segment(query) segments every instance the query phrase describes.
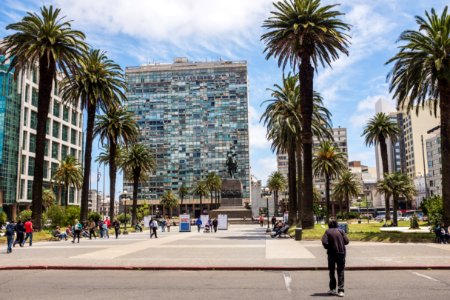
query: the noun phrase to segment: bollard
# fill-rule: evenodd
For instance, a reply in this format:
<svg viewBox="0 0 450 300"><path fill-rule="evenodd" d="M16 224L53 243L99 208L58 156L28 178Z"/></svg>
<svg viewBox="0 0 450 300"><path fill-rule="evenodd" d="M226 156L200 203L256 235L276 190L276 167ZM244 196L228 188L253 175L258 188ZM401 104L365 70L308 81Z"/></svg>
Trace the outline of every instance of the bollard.
<svg viewBox="0 0 450 300"><path fill-rule="evenodd" d="M298 241L302 240L302 228L298 227L296 228L295 229L295 240Z"/></svg>

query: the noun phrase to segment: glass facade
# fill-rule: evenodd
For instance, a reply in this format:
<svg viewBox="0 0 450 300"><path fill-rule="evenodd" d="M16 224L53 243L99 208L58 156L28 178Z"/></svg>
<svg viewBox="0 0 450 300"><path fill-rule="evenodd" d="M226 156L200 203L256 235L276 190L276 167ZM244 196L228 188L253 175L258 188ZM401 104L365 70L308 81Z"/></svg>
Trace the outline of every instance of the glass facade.
<svg viewBox="0 0 450 300"><path fill-rule="evenodd" d="M184 58L172 64L159 64L126 68L128 109L136 114L141 133L141 141L153 151L157 162L157 169L148 182L140 186L138 197L142 199L158 199L165 190L177 191L183 183L191 188L200 180L204 179L209 172L215 172L223 178L228 178L225 164L227 152L232 150L237 154L238 168L236 177L242 181L244 202L250 195L250 179L248 125L248 101L247 68L246 62L221 61L217 62L189 62ZM124 182L124 190L132 191L131 182Z"/></svg>

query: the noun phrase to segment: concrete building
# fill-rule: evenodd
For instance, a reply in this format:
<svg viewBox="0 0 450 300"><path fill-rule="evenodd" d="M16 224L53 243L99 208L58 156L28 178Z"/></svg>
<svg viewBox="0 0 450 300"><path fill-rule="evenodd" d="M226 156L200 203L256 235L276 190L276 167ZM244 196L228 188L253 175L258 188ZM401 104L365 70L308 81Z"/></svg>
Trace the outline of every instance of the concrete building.
<svg viewBox="0 0 450 300"><path fill-rule="evenodd" d="M135 113L141 130L140 141L154 151L157 164L157 171L149 177L148 184L140 185L138 199L157 199L168 189L176 193L183 183L190 189L200 180L204 179L209 172L214 172L224 178L228 178L226 167L226 158L229 151L236 153L238 168L236 176L243 184L243 202L250 202L250 168L249 159L247 62L240 61L190 62L183 57L170 64L151 64L138 67L126 67L127 94L129 110ZM125 181L123 189L132 192L132 183ZM210 201L208 196L204 201Z"/></svg>
<svg viewBox="0 0 450 300"><path fill-rule="evenodd" d="M376 168L362 165L360 161L350 161L349 164L349 171L356 175L360 182L361 186L361 194L357 197L351 200L351 206L355 207L359 205L358 201L362 199L367 199L369 209L370 208L380 208L384 207L384 203L382 202L381 195L377 192L376 187L377 179Z"/></svg>
<svg viewBox="0 0 450 300"><path fill-rule="evenodd" d="M280 153L278 154L277 155L277 169L287 180L288 176L288 155L285 153Z"/></svg>
<svg viewBox="0 0 450 300"><path fill-rule="evenodd" d="M428 132L431 136L426 139L426 153L428 167L427 178L428 195L431 196L438 195L442 195L442 173L441 150L441 138L440 131L437 126L437 128L429 130Z"/></svg>
<svg viewBox="0 0 450 300"><path fill-rule="evenodd" d="M12 73L7 73L8 63L0 66L0 145L1 152L0 181L0 191L3 207L14 218L18 210L31 205L36 139L38 88L38 68L36 67L27 72L21 72L15 81ZM51 94L50 109L48 116L44 168L44 188L50 188L52 175L58 167L60 161L71 155L80 160L82 159L82 111L79 103L75 105L63 103L58 92L58 82L62 79L61 74L57 75L57 83L53 85ZM78 205L80 200L81 192L74 187L69 187L69 205ZM66 197L59 197L58 185L53 184L54 191L61 204L65 204ZM62 196L67 194L66 188L62 186ZM5 58L4 53L0 51L0 61Z"/></svg>

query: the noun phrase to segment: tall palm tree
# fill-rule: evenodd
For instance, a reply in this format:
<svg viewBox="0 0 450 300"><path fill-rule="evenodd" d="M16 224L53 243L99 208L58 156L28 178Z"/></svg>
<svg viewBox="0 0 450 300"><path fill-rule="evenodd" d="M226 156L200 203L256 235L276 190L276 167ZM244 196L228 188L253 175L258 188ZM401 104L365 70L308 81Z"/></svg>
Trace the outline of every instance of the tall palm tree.
<svg viewBox="0 0 450 300"><path fill-rule="evenodd" d="M42 203L46 211L51 205L55 204L54 203L56 198L54 193L52 189L43 189L42 198Z"/></svg>
<svg viewBox="0 0 450 300"><path fill-rule="evenodd" d="M292 213L289 216L289 222L292 223L293 219L297 214L295 214L299 209L302 213L305 210L304 205L308 206L308 202L302 203L302 185L303 181L302 162L302 140L301 132L302 128L301 121L302 118L301 113L300 88L298 82L298 76L292 76L288 73L287 77L283 77L283 85L274 85L274 89L270 89L273 99L267 101L270 102L261 118L267 127L267 138L272 141L272 149L278 152L283 152L288 154L288 167L289 209ZM323 105L323 100L319 93L314 93L314 101L312 129L315 136L320 140L324 138L332 138L331 129L331 114Z"/></svg>
<svg viewBox="0 0 450 300"><path fill-rule="evenodd" d="M356 175L348 171L344 171L338 178L333 188L333 197L340 200L340 211L342 214L342 199L345 199L346 205L346 209L347 215L350 211L350 197L357 197L361 192L361 186L360 182L357 178Z"/></svg>
<svg viewBox="0 0 450 300"><path fill-rule="evenodd" d="M194 188L192 193L195 195L198 195L200 198L200 216L203 212L203 201L202 203L203 197L208 197L208 189L206 184L205 181L198 181Z"/></svg>
<svg viewBox="0 0 450 300"><path fill-rule="evenodd" d="M408 176L408 175L397 172L389 174L387 174L383 179L378 181L377 186L377 190L380 192L394 196L393 197L393 220L392 225L397 226L398 222L397 218L398 204L399 198L402 196L410 200L416 193L415 186L411 179Z"/></svg>
<svg viewBox="0 0 450 300"><path fill-rule="evenodd" d="M333 145L330 141L322 141L319 146L315 155L313 163L314 176L321 176L325 178L325 185L326 189L325 192L327 212L326 218L326 222L330 221L329 220L330 198L330 183L332 179L338 176L347 169L346 163L347 159L346 154L339 151L337 147ZM332 208L333 213L332 214L334 218L334 205L330 208Z"/></svg>
<svg viewBox="0 0 450 300"><path fill-rule="evenodd" d="M383 113L377 113L374 117L369 120L363 132L362 136L365 136L365 141L366 145L370 146L375 145L379 145L382 162L383 170L383 176L389 173L388 160L388 154L386 141L389 139L392 143L396 142L400 133L400 130L397 124L393 121L390 118L387 114ZM390 220L389 197L386 193L385 198L386 220Z"/></svg>
<svg viewBox="0 0 450 300"><path fill-rule="evenodd" d="M63 160L61 160L58 167L52 175L52 179L61 187L63 184L66 190L65 201L64 205L65 203L66 207L69 203L69 198L70 186L73 186L78 189L82 188L83 176L81 166L77 159L73 156L69 155Z"/></svg>
<svg viewBox="0 0 450 300"><path fill-rule="evenodd" d="M313 87L314 69L331 65L331 62L339 58L340 53L348 54L349 35L346 33L351 27L338 18L343 14L334 9L337 5L328 5L322 6L320 0L284 0L273 3L275 10L271 12L271 16L263 22L263 27L268 30L261 38L266 44L266 59L277 56L279 65L285 67L288 63L295 68L298 67L299 73L301 103L303 160L303 197L305 201L302 224L304 228L314 228L313 205L313 183L312 156L313 134L312 130L314 89Z"/></svg>
<svg viewBox="0 0 450 300"><path fill-rule="evenodd" d="M211 172L207 174L205 182L210 195L210 205L214 204L213 203L213 194L216 188L216 174L215 172Z"/></svg>
<svg viewBox="0 0 450 300"><path fill-rule="evenodd" d="M121 99L125 99L125 84L121 68L111 60L107 58L106 54L99 50L91 50L79 61L78 71L71 74L71 76L64 79L61 84L61 90L62 98L68 101L76 101L81 100L82 107L87 110L87 121L85 145L83 185L81 203L81 214L80 218L83 223L87 223L87 215L92 152L92 145L94 134L95 117L98 110L107 111L118 107L121 103Z"/></svg>
<svg viewBox="0 0 450 300"><path fill-rule="evenodd" d="M399 107L407 107L408 112L416 106L416 113L420 112L419 107L430 101L434 106L435 115L439 106L441 117L441 136L442 176L443 220L446 226L450 225L450 138L450 122L449 118L450 114L450 17L447 5L440 16L433 8L430 12L425 11L425 18L419 16L415 17L419 30L406 30L400 36L399 40L405 44L399 47L399 52L386 63L395 63L389 75L390 81L390 90L397 101Z"/></svg>
<svg viewBox="0 0 450 300"><path fill-rule="evenodd" d="M95 123L94 135L99 137L101 144L108 147L109 157L108 166L109 164L110 194L110 219L113 220L115 215L114 213L115 201L115 190L117 167L116 154L118 146L124 145L126 146L136 141L139 132L137 123L134 118L134 114L128 111L124 106L120 108L110 108L105 114L98 117Z"/></svg>
<svg viewBox="0 0 450 300"><path fill-rule="evenodd" d="M183 183L179 189L178 191L178 195L180 199L180 214L181 212L181 207L183 204L184 198L189 194L189 190L187 186Z"/></svg>
<svg viewBox="0 0 450 300"><path fill-rule="evenodd" d="M124 171L125 177L133 181L133 198L132 221L132 226L136 225L137 217L137 203L139 182L144 178L148 176L152 172L156 169L156 162L153 156L151 151L144 145L139 143L137 143L128 148L127 148L122 160L121 161L120 164Z"/></svg>
<svg viewBox="0 0 450 300"><path fill-rule="evenodd" d="M286 188L287 183L285 178L281 172L275 171L269 177L267 183L267 187L268 187L270 191L274 193L274 215L277 215L278 211L278 193Z"/></svg>
<svg viewBox="0 0 450 300"><path fill-rule="evenodd" d="M8 72L13 69L16 75L27 72L38 64L39 76L38 105L36 135L36 148L34 166L32 193L32 216L34 225L37 229L41 229L42 201L44 160L46 128L52 89L52 83L56 82L58 68L67 76L70 70L74 70L82 52L86 49L84 33L71 29L71 23L60 16L60 9L55 9L51 6L47 7L40 8L40 15L30 12L19 22L8 25L6 29L16 32L4 38L2 45L11 61Z"/></svg>
<svg viewBox="0 0 450 300"><path fill-rule="evenodd" d="M170 213L170 217L172 217L172 208L173 208L179 205L179 203L177 198L175 194L170 190L169 190L165 192L164 193L161 197L160 204L163 208L163 216L164 214L164 208L167 207Z"/></svg>

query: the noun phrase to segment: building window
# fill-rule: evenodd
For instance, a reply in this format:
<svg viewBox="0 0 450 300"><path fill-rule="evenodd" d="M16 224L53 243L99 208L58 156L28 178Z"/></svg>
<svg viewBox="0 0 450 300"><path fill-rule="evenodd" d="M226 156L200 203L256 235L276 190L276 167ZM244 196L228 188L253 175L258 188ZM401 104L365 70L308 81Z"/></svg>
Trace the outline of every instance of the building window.
<svg viewBox="0 0 450 300"><path fill-rule="evenodd" d="M60 103L59 103L56 101L54 101L53 110L53 115L58 118L60 117Z"/></svg>
<svg viewBox="0 0 450 300"><path fill-rule="evenodd" d="M36 135L31 133L30 134L29 151L35 153L36 151Z"/></svg>
<svg viewBox="0 0 450 300"><path fill-rule="evenodd" d="M69 122L69 108L67 106L63 106L63 120L67 122Z"/></svg>
<svg viewBox="0 0 450 300"><path fill-rule="evenodd" d="M35 159L33 157L29 157L28 160L28 174L29 176L33 176L34 172L34 163Z"/></svg>
<svg viewBox="0 0 450 300"><path fill-rule="evenodd" d="M27 184L27 200L31 200L32 198L32 189L33 181L28 181Z"/></svg>
<svg viewBox="0 0 450 300"><path fill-rule="evenodd" d="M53 127L52 132L53 137L58 138L59 138L59 136L60 124L58 122L54 121L53 123Z"/></svg>
<svg viewBox="0 0 450 300"><path fill-rule="evenodd" d="M75 129L71 129L71 143L76 145L77 133Z"/></svg>
<svg viewBox="0 0 450 300"><path fill-rule="evenodd" d="M68 132L69 130L67 126L63 125L62 128L62 140L64 141L68 141Z"/></svg>
<svg viewBox="0 0 450 300"><path fill-rule="evenodd" d="M74 110L72 110L72 114L71 121L72 125L75 125L76 127L77 123L77 112Z"/></svg>
<svg viewBox="0 0 450 300"><path fill-rule="evenodd" d="M68 151L68 147L64 145L62 145L61 155L61 159L63 160L67 157Z"/></svg>
<svg viewBox="0 0 450 300"><path fill-rule="evenodd" d="M52 158L57 159L58 159L58 151L59 145L57 143L53 142L52 145Z"/></svg>
<svg viewBox="0 0 450 300"><path fill-rule="evenodd" d="M32 90L32 100L31 102L33 106L37 107L38 105L38 94L37 89L33 87Z"/></svg>
<svg viewBox="0 0 450 300"><path fill-rule="evenodd" d="M30 128L31 128L36 130L37 126L37 113L33 111L31 111L30 124Z"/></svg>

